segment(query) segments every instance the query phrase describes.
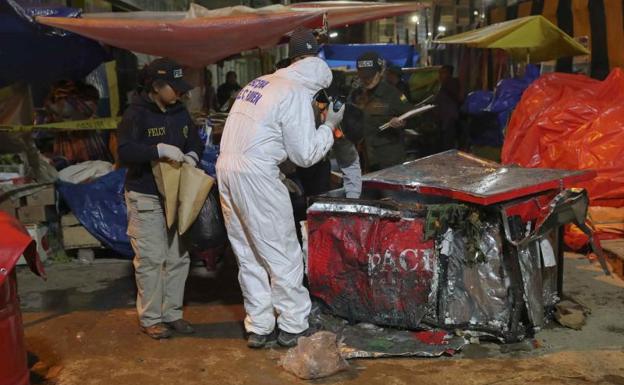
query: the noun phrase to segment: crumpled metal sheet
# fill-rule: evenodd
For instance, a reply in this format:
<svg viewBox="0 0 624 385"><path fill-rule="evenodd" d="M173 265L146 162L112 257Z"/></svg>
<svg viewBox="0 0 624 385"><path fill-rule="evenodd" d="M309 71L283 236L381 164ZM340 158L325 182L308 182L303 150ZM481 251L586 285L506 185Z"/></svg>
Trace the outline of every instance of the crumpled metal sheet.
<svg viewBox="0 0 624 385"><path fill-rule="evenodd" d="M558 292L558 269L556 263L552 266L547 266L545 263L545 258L542 252L541 264L542 274L542 286L543 302L545 307L553 307L561 300L560 295ZM550 243L553 248L554 256L558 255L559 250L557 249L559 246L557 240L559 229L554 229L545 237Z"/></svg>
<svg viewBox="0 0 624 385"><path fill-rule="evenodd" d="M381 217L399 217L400 213L395 210L386 208L379 207L378 205L368 205L350 202L343 202L335 201L336 202L329 201L323 202L315 202L308 208L308 212L327 212L349 214L359 214L376 216Z"/></svg>
<svg viewBox="0 0 624 385"><path fill-rule="evenodd" d="M544 325L544 303L543 282L540 257L539 242L532 242L526 246L521 247L517 250L523 284L524 294L524 298L529 316L529 320L535 329L538 330Z"/></svg>
<svg viewBox="0 0 624 385"><path fill-rule="evenodd" d="M442 196L483 205L488 205L552 189L558 189L575 182L591 179L595 174L591 171L544 169L532 169L500 164L486 160L455 150L444 152L371 173L363 176L363 188L402 189L416 191L426 194Z"/></svg>
<svg viewBox="0 0 624 385"><path fill-rule="evenodd" d="M502 241L498 226L488 223L484 228L479 247L485 256L487 262L470 265L465 262L469 259L466 255L465 240L461 231L450 229L442 236L440 253L446 258L446 278L442 284L442 290L439 299L439 317L443 326L450 327L458 326L504 332L508 328L510 321L512 299L509 294L510 278L503 262Z"/></svg>
<svg viewBox="0 0 624 385"><path fill-rule="evenodd" d="M427 330L415 332L381 327L368 323L362 323L350 326L346 321L330 315L321 313L316 307L310 314L310 325L317 329L330 331L336 334L340 342L339 347L341 355L344 359L365 358L408 357L439 357L443 355L453 355L469 343L464 337L458 336L443 330Z"/></svg>

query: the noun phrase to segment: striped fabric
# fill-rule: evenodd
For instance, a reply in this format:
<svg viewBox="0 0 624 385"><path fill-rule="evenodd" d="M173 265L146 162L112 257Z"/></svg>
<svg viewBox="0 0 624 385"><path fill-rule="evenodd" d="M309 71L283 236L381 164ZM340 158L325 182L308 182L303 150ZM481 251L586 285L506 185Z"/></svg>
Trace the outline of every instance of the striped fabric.
<svg viewBox="0 0 624 385"><path fill-rule="evenodd" d="M489 9L488 21L490 24L525 16L540 14L548 19L570 35L576 38L588 37L588 46L592 53L590 60L590 72L592 77L599 79L604 79L613 67L624 67L624 0L533 0L520 2L512 6L504 7L496 7ZM564 58L557 61L556 70L564 72L571 72L577 63L588 60L584 58Z"/></svg>

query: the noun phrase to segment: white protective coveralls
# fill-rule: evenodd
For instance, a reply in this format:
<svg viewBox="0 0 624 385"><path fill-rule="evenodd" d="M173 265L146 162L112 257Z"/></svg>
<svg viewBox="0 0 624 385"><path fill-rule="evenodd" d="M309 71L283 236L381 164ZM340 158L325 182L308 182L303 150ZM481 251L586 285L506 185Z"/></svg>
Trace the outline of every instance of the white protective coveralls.
<svg viewBox="0 0 624 385"><path fill-rule="evenodd" d="M239 93L226 122L220 148L221 152L216 167L223 212L229 239L239 264L239 280L243 294L246 313L245 326L247 332L265 335L271 333L275 326L274 310L278 315L277 322L280 329L290 333L301 333L307 329L311 304L308 291L302 284L304 271L302 250L297 238L291 203L287 188L281 181L278 165L288 158L299 167L309 167L323 158L333 145L333 130L325 124L316 129L312 104L313 97L320 90L329 86L332 79L331 71L324 61L316 57L310 57L251 82Z"/></svg>

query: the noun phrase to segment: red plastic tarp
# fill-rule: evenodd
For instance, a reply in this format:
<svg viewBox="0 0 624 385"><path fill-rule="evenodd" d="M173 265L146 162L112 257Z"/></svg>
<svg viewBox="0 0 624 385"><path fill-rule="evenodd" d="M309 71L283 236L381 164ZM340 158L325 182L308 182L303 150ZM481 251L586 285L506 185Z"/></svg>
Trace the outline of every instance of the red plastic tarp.
<svg viewBox="0 0 624 385"><path fill-rule="evenodd" d="M515 163L525 167L554 168L574 170L595 170L598 174L593 180L578 183L575 187L587 188L592 206L603 206L620 207L624 205L624 72L617 67L603 82L581 75L555 73L544 75L537 80L525 91L510 120L502 152L502 159L505 164Z"/></svg>
<svg viewBox="0 0 624 385"><path fill-rule="evenodd" d="M356 24L383 18L398 16L407 13L416 12L424 6L418 2L390 3L356 2L352 1L323 1L321 2L310 2L293 4L289 8L299 10L320 10L327 13L328 17L328 24L330 28L337 28L352 24Z"/></svg>
<svg viewBox="0 0 624 385"><path fill-rule="evenodd" d="M119 14L123 16L88 14L83 18L38 17L37 21L43 24L71 31L112 46L152 55L170 57L189 67L202 67L246 50L273 46L279 43L291 31L301 26L312 28L323 28L326 14L329 26L336 27L389 17L416 11L421 7L420 3L324 2L297 4L290 7L272 6L255 10L243 7L214 10L206 10L196 5L187 13L176 12L168 13L148 13L142 12Z"/></svg>
<svg viewBox="0 0 624 385"><path fill-rule="evenodd" d="M104 43L113 46L137 52L158 56L170 57L185 65L192 67L199 67L214 63L229 56L254 48L271 46L277 44L283 36L297 27L322 22L323 12L309 12L289 11L264 14L248 14L209 18L196 18L173 20L119 19L89 18L78 19L47 17L38 17L37 21L43 24L68 30Z"/></svg>

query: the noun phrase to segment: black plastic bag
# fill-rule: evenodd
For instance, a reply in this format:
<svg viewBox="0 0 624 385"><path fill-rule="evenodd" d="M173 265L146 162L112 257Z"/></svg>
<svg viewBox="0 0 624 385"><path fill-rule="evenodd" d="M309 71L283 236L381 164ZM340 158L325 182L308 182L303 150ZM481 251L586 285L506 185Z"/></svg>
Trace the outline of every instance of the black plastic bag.
<svg viewBox="0 0 624 385"><path fill-rule="evenodd" d="M189 252L194 253L200 253L206 250L223 246L227 241L227 236L220 204L218 191L216 187L213 187L210 192L197 218L191 227L184 235L184 240Z"/></svg>

